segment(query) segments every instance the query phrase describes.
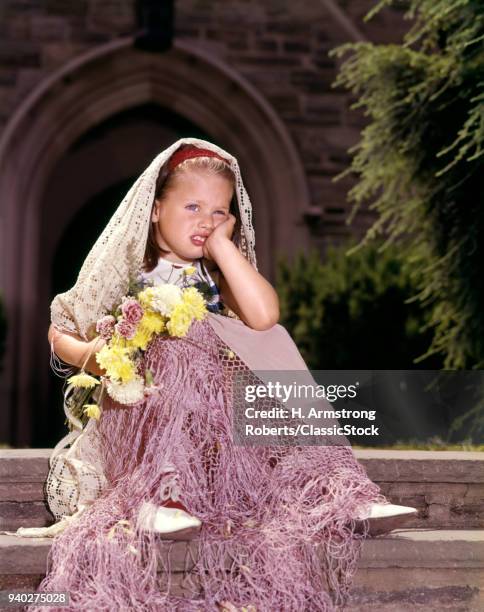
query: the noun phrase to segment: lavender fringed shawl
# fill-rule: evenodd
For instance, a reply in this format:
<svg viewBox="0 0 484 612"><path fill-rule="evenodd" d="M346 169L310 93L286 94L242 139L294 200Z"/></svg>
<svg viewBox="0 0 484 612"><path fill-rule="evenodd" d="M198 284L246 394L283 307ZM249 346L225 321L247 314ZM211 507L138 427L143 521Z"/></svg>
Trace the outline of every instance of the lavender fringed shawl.
<svg viewBox="0 0 484 612"><path fill-rule="evenodd" d="M337 610L346 601L366 530L358 535L355 531L354 513L358 506L383 499L378 486L371 482L349 446L236 446L232 440L232 373L243 372L248 385L260 382L252 373L254 369L307 369L306 365L286 330L280 324L262 333L252 330L239 321L211 313L206 320L193 323L186 338L159 338L150 345L145 361L162 387L160 393L133 407L120 406L107 397L98 426L103 440L103 460L109 488L71 525L52 541L47 574L38 591L69 591L71 607L49 609L72 610L222 611L221 602L229 602L238 610L309 612ZM143 532L137 523L138 509L145 499L159 504L171 493L178 493L187 510L202 520L198 556L191 574L200 592L182 597L160 587L158 580L169 577L158 573L157 535ZM236 356L226 357L230 349Z"/></svg>

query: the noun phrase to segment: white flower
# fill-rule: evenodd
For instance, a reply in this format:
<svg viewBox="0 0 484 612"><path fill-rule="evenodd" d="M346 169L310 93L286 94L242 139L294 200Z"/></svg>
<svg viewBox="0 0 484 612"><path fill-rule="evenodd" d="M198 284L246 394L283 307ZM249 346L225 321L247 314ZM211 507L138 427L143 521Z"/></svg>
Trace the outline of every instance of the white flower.
<svg viewBox="0 0 484 612"><path fill-rule="evenodd" d="M125 383L115 383L111 381L107 380L107 391L111 398L122 404L134 404L139 402L144 399L144 382L142 378L138 376Z"/></svg>
<svg viewBox="0 0 484 612"><path fill-rule="evenodd" d="M165 316L170 316L173 308L182 302L182 291L180 287L172 284L165 284L154 287L150 293L150 307L154 310Z"/></svg>

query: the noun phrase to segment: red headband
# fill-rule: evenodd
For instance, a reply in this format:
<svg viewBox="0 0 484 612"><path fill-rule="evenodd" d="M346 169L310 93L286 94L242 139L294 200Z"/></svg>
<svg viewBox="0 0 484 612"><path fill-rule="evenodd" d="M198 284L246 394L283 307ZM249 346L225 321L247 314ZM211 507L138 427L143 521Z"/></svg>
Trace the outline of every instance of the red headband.
<svg viewBox="0 0 484 612"><path fill-rule="evenodd" d="M215 157L228 164L229 161L220 156L216 153L210 150L198 148L194 146L189 146L182 149L178 149L171 157L168 163L169 172L172 172L179 164L188 159L199 157Z"/></svg>

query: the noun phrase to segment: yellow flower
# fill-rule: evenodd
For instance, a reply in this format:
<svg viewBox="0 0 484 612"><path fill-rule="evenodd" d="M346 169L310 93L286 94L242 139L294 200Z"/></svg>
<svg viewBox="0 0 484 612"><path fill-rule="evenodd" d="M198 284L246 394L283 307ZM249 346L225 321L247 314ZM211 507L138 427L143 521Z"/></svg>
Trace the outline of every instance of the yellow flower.
<svg viewBox="0 0 484 612"><path fill-rule="evenodd" d="M70 377L67 382L75 387L92 388L96 385L100 384L98 379L82 371L80 374Z"/></svg>
<svg viewBox="0 0 484 612"><path fill-rule="evenodd" d="M194 287L191 287L184 290L183 295L183 302L187 307L192 317L198 320L202 320L206 315L207 311L204 299L198 290Z"/></svg>
<svg viewBox="0 0 484 612"><path fill-rule="evenodd" d="M176 306L173 310L170 319L167 324L167 329L170 335L180 337L185 336L192 322L192 316L189 308L183 303Z"/></svg>
<svg viewBox="0 0 484 612"><path fill-rule="evenodd" d="M153 298L154 292L154 287L148 287L142 291L138 293L137 298L137 299L143 308L149 308Z"/></svg>
<svg viewBox="0 0 484 612"><path fill-rule="evenodd" d="M96 404L85 404L87 405L83 405L84 411L83 411L88 417L93 418L97 420L99 419L101 412L99 406Z"/></svg>
<svg viewBox="0 0 484 612"><path fill-rule="evenodd" d="M149 310L144 313L144 314L139 324L141 326L152 333L160 333L164 330L165 326L165 321L163 317L159 313Z"/></svg>
<svg viewBox="0 0 484 612"><path fill-rule="evenodd" d="M106 370L106 372L109 378L114 381L129 382L135 377L136 373L134 364L130 359L130 349L116 346L112 347L105 345L96 355L96 360L100 367Z"/></svg>
<svg viewBox="0 0 484 612"><path fill-rule="evenodd" d="M127 339L116 333L114 333L110 341L109 342L109 346L115 348L113 347L122 348L127 348L128 342L129 342Z"/></svg>
<svg viewBox="0 0 484 612"><path fill-rule="evenodd" d="M161 333L165 328L165 320L160 314L151 310L146 310L137 326L135 335L131 340L127 340L125 346L132 350L140 349L145 350L152 337L152 335Z"/></svg>
<svg viewBox="0 0 484 612"><path fill-rule="evenodd" d="M186 268L185 268L183 272L186 275L191 275L195 273L196 272L196 268L194 266L190 266Z"/></svg>
<svg viewBox="0 0 484 612"><path fill-rule="evenodd" d="M139 324L135 335L129 342L129 346L133 348L139 348L145 350L152 337L152 331L149 329Z"/></svg>

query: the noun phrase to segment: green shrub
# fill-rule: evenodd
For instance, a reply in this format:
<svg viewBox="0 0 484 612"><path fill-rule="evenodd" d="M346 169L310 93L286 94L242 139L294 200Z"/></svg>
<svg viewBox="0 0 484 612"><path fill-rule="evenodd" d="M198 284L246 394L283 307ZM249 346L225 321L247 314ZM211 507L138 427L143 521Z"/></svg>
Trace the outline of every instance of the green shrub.
<svg viewBox="0 0 484 612"><path fill-rule="evenodd" d="M415 301L416 281L409 266L400 255L398 246L390 245L380 252L375 244L367 245L351 256L345 254L352 243L343 247L329 247L323 263L319 254L314 251L307 255L299 253L291 264L284 258L278 258L276 284L281 306L281 322L289 331L310 369L412 369L422 367L428 369L441 369L442 361L434 356L418 364L414 361L425 352L432 339L430 331L425 328L429 314Z"/></svg>
<svg viewBox="0 0 484 612"><path fill-rule="evenodd" d="M340 177L350 174L358 179L348 196L354 204L349 221L363 203L377 212L377 218L366 234L365 242L383 233L391 241L403 243L404 236L415 267L421 272L421 302L432 306L431 325L434 331L429 353L444 355L446 369L484 369L484 261L482 181L484 166L484 15L482 3L471 0L409 0L405 5L405 17L412 20L412 25L401 44L350 43L333 50L330 55L345 57L335 84L346 88L357 99L352 108L360 108L368 119L359 143L351 149L352 164ZM396 4L396 0L382 0L369 12L368 19L387 5Z"/></svg>

